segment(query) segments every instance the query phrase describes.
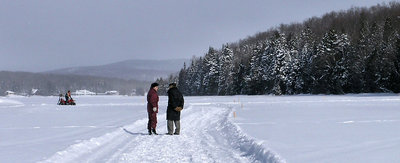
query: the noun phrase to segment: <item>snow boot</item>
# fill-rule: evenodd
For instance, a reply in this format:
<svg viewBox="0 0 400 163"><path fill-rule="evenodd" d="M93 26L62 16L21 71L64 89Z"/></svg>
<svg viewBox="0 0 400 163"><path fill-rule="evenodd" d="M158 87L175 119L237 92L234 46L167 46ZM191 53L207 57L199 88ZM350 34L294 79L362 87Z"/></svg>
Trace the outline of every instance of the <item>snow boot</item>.
<svg viewBox="0 0 400 163"><path fill-rule="evenodd" d="M152 133L151 129L148 129L148 134L151 135L152 135Z"/></svg>
<svg viewBox="0 0 400 163"><path fill-rule="evenodd" d="M155 129L152 129L153 134L158 135Z"/></svg>

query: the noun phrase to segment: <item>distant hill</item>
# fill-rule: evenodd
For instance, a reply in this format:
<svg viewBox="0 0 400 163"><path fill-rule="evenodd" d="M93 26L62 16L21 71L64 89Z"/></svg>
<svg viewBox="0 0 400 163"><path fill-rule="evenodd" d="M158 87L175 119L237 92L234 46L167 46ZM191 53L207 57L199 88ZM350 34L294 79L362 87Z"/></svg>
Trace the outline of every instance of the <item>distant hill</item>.
<svg viewBox="0 0 400 163"><path fill-rule="evenodd" d="M185 62L188 64L189 59L174 59L172 60L130 60L118 62L110 64L97 66L77 67L73 67L44 72L42 73L58 74L62 74L85 75L92 76L107 77L125 79L132 79L140 81L153 81L160 77L167 77L171 74L179 71Z"/></svg>

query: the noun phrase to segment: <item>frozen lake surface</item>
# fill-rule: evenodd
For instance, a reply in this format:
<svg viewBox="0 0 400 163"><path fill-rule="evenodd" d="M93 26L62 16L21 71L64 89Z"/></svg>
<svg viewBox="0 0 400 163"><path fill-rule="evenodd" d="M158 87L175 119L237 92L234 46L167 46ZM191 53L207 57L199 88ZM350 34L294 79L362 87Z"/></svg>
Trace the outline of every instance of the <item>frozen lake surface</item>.
<svg viewBox="0 0 400 163"><path fill-rule="evenodd" d="M57 106L58 97L0 97L0 162L306 162L398 162L400 158L400 96L393 94L366 94L360 95L326 96L247 96L201 97L185 97L185 108L182 112L181 122L182 128L181 135L177 136L162 135L166 132L165 114L168 97L160 96L160 111L158 115L158 132L163 134L156 136L147 136L147 115L145 97L111 96L75 96L76 106Z"/></svg>

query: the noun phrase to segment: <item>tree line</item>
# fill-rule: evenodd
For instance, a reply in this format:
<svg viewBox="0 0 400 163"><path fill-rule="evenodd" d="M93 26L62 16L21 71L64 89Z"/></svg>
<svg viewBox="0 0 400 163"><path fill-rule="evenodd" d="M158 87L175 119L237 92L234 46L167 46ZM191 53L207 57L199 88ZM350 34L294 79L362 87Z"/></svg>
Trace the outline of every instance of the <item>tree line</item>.
<svg viewBox="0 0 400 163"><path fill-rule="evenodd" d="M183 94L188 95L229 95L246 94L250 95L273 94L277 95L292 94L336 94L353 93L400 92L400 2L392 2L388 4L381 4L368 8L352 8L346 11L328 13L321 17L313 17L303 22L276 27L234 43L224 44L220 50L210 47L207 53L201 57L194 57L189 65L185 64L178 74L172 75L167 79L158 79L157 82L164 84L171 82L177 82Z"/></svg>
<svg viewBox="0 0 400 163"><path fill-rule="evenodd" d="M5 95L5 91L12 91L18 93L16 94L32 95L32 89L37 89L36 95L42 95L46 96L51 95L65 94L67 90L75 91L76 90L81 90L85 89L94 92L99 93L103 93L107 91L116 90L122 95L129 95L135 90L137 95L143 95L149 84L148 82L110 78L89 76L71 75L64 75L46 74L38 73L20 72L16 72L0 71L0 95Z"/></svg>

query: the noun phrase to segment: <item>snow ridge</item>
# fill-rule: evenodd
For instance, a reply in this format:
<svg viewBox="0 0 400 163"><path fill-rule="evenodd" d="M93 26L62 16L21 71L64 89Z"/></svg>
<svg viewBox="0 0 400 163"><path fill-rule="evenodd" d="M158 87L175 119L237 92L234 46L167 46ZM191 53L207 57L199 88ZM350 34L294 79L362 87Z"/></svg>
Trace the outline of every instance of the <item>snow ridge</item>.
<svg viewBox="0 0 400 163"><path fill-rule="evenodd" d="M25 105L22 103L22 102L14 100L5 99L1 98L0 101L0 108L16 107L21 107Z"/></svg>
<svg viewBox="0 0 400 163"><path fill-rule="evenodd" d="M182 112L181 127L182 125L181 135L177 136L163 135L162 131L166 129L166 124L165 120L159 121L158 130L161 135L155 136L146 135L147 118L139 120L130 125L125 126L99 137L83 141L77 144L72 145L66 149L58 152L43 162L258 162L269 163L286 162L262 145L242 132L239 127L229 120L228 115L232 113L232 109L220 106L200 105L194 106L189 106ZM165 114L161 114L157 117L164 119Z"/></svg>
<svg viewBox="0 0 400 163"><path fill-rule="evenodd" d="M258 142L241 131L240 127L232 122L228 117L230 116L226 115L224 119L220 125L222 131L224 131L220 133L224 134L228 134L232 136L227 136L227 138L231 143L231 144L234 148L241 149L239 150L243 152L243 155L249 157L253 158L256 162L271 163L275 163L286 162L285 160L279 157L280 156L274 153L269 149L264 146L262 141ZM228 114L233 115L233 111L232 111Z"/></svg>

